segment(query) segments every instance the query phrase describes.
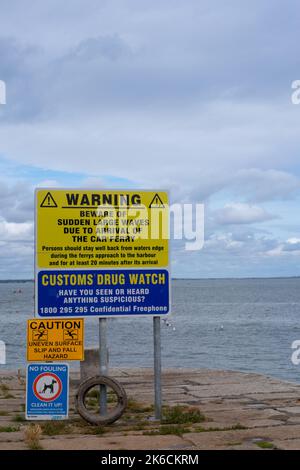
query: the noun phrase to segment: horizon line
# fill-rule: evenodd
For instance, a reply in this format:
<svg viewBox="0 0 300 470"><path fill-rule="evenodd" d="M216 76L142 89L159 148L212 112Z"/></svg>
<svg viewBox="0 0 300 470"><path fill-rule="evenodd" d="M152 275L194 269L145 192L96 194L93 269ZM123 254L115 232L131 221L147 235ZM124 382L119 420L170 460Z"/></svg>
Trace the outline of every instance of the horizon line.
<svg viewBox="0 0 300 470"><path fill-rule="evenodd" d="M225 280L243 280L266 279L295 279L300 278L300 275L292 275L290 276L255 276L233 277L172 277L171 280ZM35 282L34 278L30 278L25 279L0 279L0 283L15 282Z"/></svg>

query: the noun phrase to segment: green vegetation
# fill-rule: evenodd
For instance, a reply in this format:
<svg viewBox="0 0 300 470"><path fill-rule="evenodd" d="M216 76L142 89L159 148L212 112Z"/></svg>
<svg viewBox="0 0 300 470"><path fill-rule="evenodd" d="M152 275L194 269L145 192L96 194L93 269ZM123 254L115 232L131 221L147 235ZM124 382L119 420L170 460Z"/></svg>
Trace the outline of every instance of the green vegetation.
<svg viewBox="0 0 300 470"><path fill-rule="evenodd" d="M187 426L192 424L199 423L205 421L205 417L198 408L194 408L182 406L177 405L173 407L164 407L163 412L162 426L161 424L158 429L155 429L143 432L144 435L173 435L182 436L183 434L191 432L191 429Z"/></svg>
<svg viewBox="0 0 300 470"><path fill-rule="evenodd" d="M129 397L126 410L127 412L136 413L148 413L153 411L154 408L155 407L142 404L133 399L130 399Z"/></svg>
<svg viewBox="0 0 300 470"><path fill-rule="evenodd" d="M17 398L15 396L9 393L8 393L4 395L0 398L7 399L14 398L12 399Z"/></svg>
<svg viewBox="0 0 300 470"><path fill-rule="evenodd" d="M90 390L86 396L86 403L90 406L95 407L93 406L98 406L100 398L100 392L98 389L94 388ZM107 403L110 404L117 404L117 397L114 391L108 390L107 395Z"/></svg>
<svg viewBox="0 0 300 470"><path fill-rule="evenodd" d="M6 394L9 390L9 388L6 384L2 383L0 385L0 391L2 394Z"/></svg>
<svg viewBox="0 0 300 470"><path fill-rule="evenodd" d="M6 432L8 433L12 432L16 432L20 430L20 428L19 427L9 426L0 426L0 433Z"/></svg>
<svg viewBox="0 0 300 470"><path fill-rule="evenodd" d="M16 398L10 393L9 392L9 387L6 385L8 384L0 383L0 388L1 398L3 399Z"/></svg>
<svg viewBox="0 0 300 470"><path fill-rule="evenodd" d="M68 425L66 422L58 421L57 422L53 421L45 424L48 426L46 430L43 429L44 433L50 435L62 434L71 433L89 434L96 435L101 435L107 432L107 428L103 426L93 426L84 421L82 418L73 418L68 421ZM57 430L57 424L58 427L60 422L61 428ZM44 425L41 426L44 427Z"/></svg>
<svg viewBox="0 0 300 470"><path fill-rule="evenodd" d="M137 431L141 431L147 429L149 425L149 423L144 421L142 421L137 424L133 426L128 430Z"/></svg>
<svg viewBox="0 0 300 470"><path fill-rule="evenodd" d="M94 389L92 389L88 392L87 397L92 398L97 398L99 401L99 395L100 397L99 389L98 391L95 387Z"/></svg>
<svg viewBox="0 0 300 470"><path fill-rule="evenodd" d="M211 432L224 431L239 430L243 430L248 429L248 428L238 423L237 424L230 427L218 428L220 427L212 427L204 428L200 426L195 428L194 431L198 433L205 432Z"/></svg>
<svg viewBox="0 0 300 470"><path fill-rule="evenodd" d="M95 398L92 398L88 397L87 399L86 397L85 403L86 407L90 407L95 408L99 406L99 400Z"/></svg>
<svg viewBox="0 0 300 470"><path fill-rule="evenodd" d="M41 450L42 446L40 442L40 439L42 432L41 426L37 424L32 424L28 426L27 426L24 431L24 441L29 449L34 450Z"/></svg>
<svg viewBox="0 0 300 470"><path fill-rule="evenodd" d="M165 424L180 424L195 423L199 423L205 421L205 416L201 413L199 409L195 408L189 408L182 406L176 405L178 406L164 408L163 414L163 418L162 422Z"/></svg>
<svg viewBox="0 0 300 470"><path fill-rule="evenodd" d="M25 422L26 420L24 416L19 414L15 415L12 419L13 422Z"/></svg>
<svg viewBox="0 0 300 470"><path fill-rule="evenodd" d="M100 426L90 426L87 431L88 431L88 434L99 435L103 435L106 431L106 429L104 427Z"/></svg>
<svg viewBox="0 0 300 470"><path fill-rule="evenodd" d="M29 449L32 450L43 450L43 448L41 444L39 444L41 443L37 441L33 441L27 444Z"/></svg>
<svg viewBox="0 0 300 470"><path fill-rule="evenodd" d="M234 425L229 429L234 430L244 430L248 428L244 426L239 423L238 423Z"/></svg>
<svg viewBox="0 0 300 470"><path fill-rule="evenodd" d="M110 404L114 404L116 405L118 401L117 399L117 395L113 393L114 394L110 395L108 393L107 399L107 403Z"/></svg>
<svg viewBox="0 0 300 470"><path fill-rule="evenodd" d="M158 435L174 435L181 436L186 433L190 433L190 429L185 427L181 425L173 426L175 425L163 425L165 426L160 426L158 430L148 431L144 432L143 435L153 436Z"/></svg>
<svg viewBox="0 0 300 470"><path fill-rule="evenodd" d="M274 444L268 441L262 441L264 440L255 442L255 444L259 447L263 449L275 449L275 448Z"/></svg>
<svg viewBox="0 0 300 470"><path fill-rule="evenodd" d="M66 422L62 421L47 421L49 422L45 422L41 425L41 429L44 434L49 436L53 436L63 434L65 434L69 432L69 426Z"/></svg>

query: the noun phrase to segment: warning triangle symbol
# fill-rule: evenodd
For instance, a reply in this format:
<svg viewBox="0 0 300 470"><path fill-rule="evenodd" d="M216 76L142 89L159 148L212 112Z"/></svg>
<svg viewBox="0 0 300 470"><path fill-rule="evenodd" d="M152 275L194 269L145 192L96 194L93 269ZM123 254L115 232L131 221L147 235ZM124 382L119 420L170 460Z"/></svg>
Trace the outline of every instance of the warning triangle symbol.
<svg viewBox="0 0 300 470"><path fill-rule="evenodd" d="M53 197L50 192L48 192L42 202L40 206L41 207L45 208L47 207L49 208L58 207Z"/></svg>
<svg viewBox="0 0 300 470"><path fill-rule="evenodd" d="M158 209L164 208L164 205L159 195L156 193L151 202L149 206L149 208L160 208Z"/></svg>

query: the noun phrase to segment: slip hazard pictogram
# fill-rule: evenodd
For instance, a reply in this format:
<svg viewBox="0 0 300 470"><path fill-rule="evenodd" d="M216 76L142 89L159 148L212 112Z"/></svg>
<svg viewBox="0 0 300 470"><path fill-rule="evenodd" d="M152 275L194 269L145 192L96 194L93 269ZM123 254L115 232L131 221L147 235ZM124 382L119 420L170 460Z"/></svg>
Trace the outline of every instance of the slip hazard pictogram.
<svg viewBox="0 0 300 470"><path fill-rule="evenodd" d="M35 396L39 399L47 402L52 401L58 398L62 391L62 383L60 379L57 374L47 372L41 374L36 377L33 384L33 391Z"/></svg>
<svg viewBox="0 0 300 470"><path fill-rule="evenodd" d="M48 341L48 331L45 329L41 329L37 331L35 330L33 330L31 331L32 335L32 341Z"/></svg>
<svg viewBox="0 0 300 470"><path fill-rule="evenodd" d="M51 193L49 192L48 192L42 202L40 206L40 207L47 208L56 208L58 207Z"/></svg>
<svg viewBox="0 0 300 470"><path fill-rule="evenodd" d="M76 329L72 329L70 330L64 330L63 333L64 340L78 340L78 330Z"/></svg>

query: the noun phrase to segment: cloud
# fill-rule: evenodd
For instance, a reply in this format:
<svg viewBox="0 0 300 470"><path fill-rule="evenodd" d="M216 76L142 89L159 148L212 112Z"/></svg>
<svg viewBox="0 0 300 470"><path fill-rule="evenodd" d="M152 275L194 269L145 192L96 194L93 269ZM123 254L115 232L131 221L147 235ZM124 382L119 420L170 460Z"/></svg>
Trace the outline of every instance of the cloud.
<svg viewBox="0 0 300 470"><path fill-rule="evenodd" d="M130 56L132 52L130 48L126 43L119 35L115 34L114 35L100 36L86 39L78 44L75 48L71 50L67 57L71 61L76 60L81 62L89 61L93 60L98 62L98 64L102 57L111 61L115 61L123 57Z"/></svg>
<svg viewBox="0 0 300 470"><path fill-rule="evenodd" d="M215 194L223 192L230 193L235 197L252 203L281 200L287 200L292 199L300 194L300 178L290 172L273 169L247 168L239 169L236 167L235 171L228 172L225 168L222 173L217 171L214 175L211 175L201 184L201 188L193 188L192 193L192 198L205 199Z"/></svg>
<svg viewBox="0 0 300 470"><path fill-rule="evenodd" d="M297 166L299 113L283 95L283 84L293 69L289 50L297 31L296 24L280 39L273 28L267 33L264 26L268 18L268 7L255 0L246 14L235 0L224 6L219 2L198 2L190 0L187 5L176 5L172 2L153 2L151 6L129 1L113 3L88 0L84 8L77 0L71 10L67 8L56 11L57 4L46 1L43 9L36 4L30 8L32 21L43 31L43 35L29 28L7 30L13 16L18 25L20 14L4 7L0 21L4 37L0 38L1 65L8 87L8 104L0 113L0 151L17 162L54 170L84 172L88 176L101 178L105 173L127 178L142 186L157 184L164 186L176 185L186 189L200 201L219 191L232 190L252 202L292 196L299 188L299 181L282 168ZM57 23L55 39L52 34L54 17ZM275 2L271 10L279 12L279 3ZM274 16L274 23L279 22L279 17Z"/></svg>
<svg viewBox="0 0 300 470"><path fill-rule="evenodd" d="M113 186L126 182L127 186L171 188L172 201L206 201L214 218L205 253L207 263L214 264L214 249L218 251L219 263L223 266L229 252L241 257L250 255L259 272L265 268L257 257L280 250L284 258L298 246L280 238L283 229L295 221L289 210L291 199L297 200L300 192L299 140L300 108L290 104L291 82L299 76L299 66L294 53L298 39L299 7L295 0L291 0L283 10L281 1L253 0L246 11L238 0L223 2L215 0L176 2L171 0L146 2L135 0L77 0L63 4L57 0L32 1L27 6L27 22L17 0L1 6L0 29L0 78L7 83L7 105L0 107L0 154L12 163L16 171L10 177L12 184L0 184L0 219L4 223L1 234L5 238L15 230L15 249L19 236L20 260L28 228L33 216L32 181L20 184L20 174L27 168L35 169L34 184L62 185ZM266 235L254 225L272 220L277 216L280 220ZM261 207L259 203L272 201L270 212ZM279 270L285 267L281 264L272 268ZM253 228L252 232L246 230L249 224Z"/></svg>
<svg viewBox="0 0 300 470"><path fill-rule="evenodd" d="M33 238L33 223L19 223L7 222L5 219L0 222L0 242L12 242L17 241L21 242L28 241L32 242Z"/></svg>
<svg viewBox="0 0 300 470"><path fill-rule="evenodd" d="M289 238L285 243L281 245L281 250L284 252L298 252L300 255L300 239L298 238Z"/></svg>
<svg viewBox="0 0 300 470"><path fill-rule="evenodd" d="M230 232L214 233L209 235L204 244L204 251L208 253L214 253L217 255L229 253L243 257L249 257L249 263L253 256L257 257L261 256L276 248L279 244L279 240L269 236L260 236L249 234L248 236L240 237L239 233L235 233L235 231L228 231Z"/></svg>
<svg viewBox="0 0 300 470"><path fill-rule="evenodd" d="M254 168L239 170L232 184L233 191L239 194L243 194L246 199L253 201L259 202L278 199L281 200L293 197L300 189L300 179L290 173L273 169L265 170Z"/></svg>
<svg viewBox="0 0 300 470"><path fill-rule="evenodd" d="M232 277L236 278L243 277L274 277L295 276L299 275L299 268L300 252L295 251L291 252L284 252L281 250L282 240L271 235L259 236L250 232L248 238L245 231L243 240L233 231L229 232L215 233L208 235L203 250L188 254L182 250L176 251L174 267L172 270L174 277L196 277L205 278Z"/></svg>
<svg viewBox="0 0 300 470"><path fill-rule="evenodd" d="M258 223L264 222L276 218L276 216L268 213L261 207L256 206L242 203L229 203L231 204L226 204L224 208L215 211L214 216L216 222L221 225L249 224Z"/></svg>
<svg viewBox="0 0 300 470"><path fill-rule="evenodd" d="M33 192L29 184L20 181L10 185L4 181L0 181L0 217L2 216L4 220L8 222L21 223L31 222L33 218Z"/></svg>

